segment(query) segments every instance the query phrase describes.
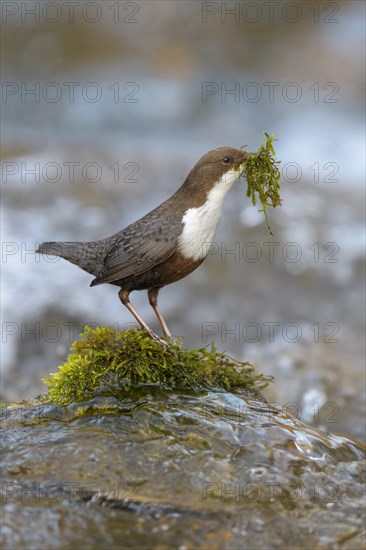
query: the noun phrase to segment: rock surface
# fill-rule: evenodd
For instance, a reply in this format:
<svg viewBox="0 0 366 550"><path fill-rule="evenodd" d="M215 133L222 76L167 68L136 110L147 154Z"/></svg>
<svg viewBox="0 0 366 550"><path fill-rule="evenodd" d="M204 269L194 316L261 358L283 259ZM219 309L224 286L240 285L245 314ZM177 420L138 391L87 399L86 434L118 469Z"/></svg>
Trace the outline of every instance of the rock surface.
<svg viewBox="0 0 366 550"><path fill-rule="evenodd" d="M2 460L3 549L30 549L109 548L245 549L249 548L341 548L354 550L364 548L364 448L361 443L338 435L326 434L292 417L283 409L270 407L256 400L231 393L208 392L188 395L141 388L127 398L101 397L65 407L30 402L3 410Z"/></svg>

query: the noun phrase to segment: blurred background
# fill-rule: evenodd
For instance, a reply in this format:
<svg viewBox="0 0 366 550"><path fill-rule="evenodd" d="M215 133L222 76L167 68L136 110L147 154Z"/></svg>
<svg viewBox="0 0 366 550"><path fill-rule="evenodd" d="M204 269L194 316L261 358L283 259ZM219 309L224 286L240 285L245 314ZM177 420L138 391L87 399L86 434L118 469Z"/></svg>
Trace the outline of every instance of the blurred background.
<svg viewBox="0 0 366 550"><path fill-rule="evenodd" d="M266 393L267 400L284 404L306 422L331 431L363 439L365 326L364 319L364 32L365 4L359 1L321 2L191 2L150 0L131 2L2 2L2 67L2 400L23 400L46 390L40 378L56 370L86 323L127 328L133 320L119 302L115 286L88 287L92 277L62 259L35 256L36 243L51 240L96 240L112 234L152 209L176 190L201 155L224 144L257 151L265 131L276 134L277 155L281 161L283 206L268 213L274 236L269 235L263 217L246 197L243 179L228 194L221 223L207 261L189 277L161 291L160 306L174 334L184 337L184 347L214 344L234 357L252 362L258 370L276 378ZM145 292L131 295L132 303L149 324L158 329Z"/></svg>

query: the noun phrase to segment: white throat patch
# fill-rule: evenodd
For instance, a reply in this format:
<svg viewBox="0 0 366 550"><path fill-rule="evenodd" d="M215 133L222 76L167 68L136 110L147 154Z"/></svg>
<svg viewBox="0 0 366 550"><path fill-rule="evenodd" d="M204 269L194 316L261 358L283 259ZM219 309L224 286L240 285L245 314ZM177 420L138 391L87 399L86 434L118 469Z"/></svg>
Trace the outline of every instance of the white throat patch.
<svg viewBox="0 0 366 550"><path fill-rule="evenodd" d="M245 167L239 166L237 169L229 170L220 178L209 192L205 203L200 207L188 209L183 217L183 230L178 240L178 249L185 258L193 260L205 259L214 237L221 216L224 199L227 193L243 172Z"/></svg>

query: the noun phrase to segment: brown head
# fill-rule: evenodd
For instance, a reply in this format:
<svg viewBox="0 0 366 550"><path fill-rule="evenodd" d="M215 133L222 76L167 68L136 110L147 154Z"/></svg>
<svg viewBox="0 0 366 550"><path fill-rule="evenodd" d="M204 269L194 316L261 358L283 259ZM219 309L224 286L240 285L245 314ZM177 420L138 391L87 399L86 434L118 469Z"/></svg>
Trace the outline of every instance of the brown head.
<svg viewBox="0 0 366 550"><path fill-rule="evenodd" d="M190 172L177 193L181 199L190 197L190 203L191 207L198 206L204 203L208 194L220 180L228 179L228 184L231 186L230 182L233 178L238 179L243 172L243 161L248 157L248 153L242 150L226 146L213 150L202 156Z"/></svg>

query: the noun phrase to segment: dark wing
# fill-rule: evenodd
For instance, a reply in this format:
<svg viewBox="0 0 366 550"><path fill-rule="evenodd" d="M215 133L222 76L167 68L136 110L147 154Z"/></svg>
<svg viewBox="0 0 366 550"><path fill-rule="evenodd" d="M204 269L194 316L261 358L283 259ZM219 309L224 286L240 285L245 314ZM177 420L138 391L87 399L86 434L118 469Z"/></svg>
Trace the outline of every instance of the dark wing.
<svg viewBox="0 0 366 550"><path fill-rule="evenodd" d="M148 219L143 219L130 225L118 235L115 236L116 240L106 255L103 268L92 282L91 286L117 281L129 276L144 273L155 266L160 264L170 257L175 251L177 246L178 238L181 232L182 226L181 216L164 216Z"/></svg>

